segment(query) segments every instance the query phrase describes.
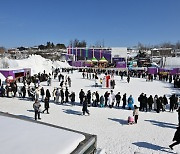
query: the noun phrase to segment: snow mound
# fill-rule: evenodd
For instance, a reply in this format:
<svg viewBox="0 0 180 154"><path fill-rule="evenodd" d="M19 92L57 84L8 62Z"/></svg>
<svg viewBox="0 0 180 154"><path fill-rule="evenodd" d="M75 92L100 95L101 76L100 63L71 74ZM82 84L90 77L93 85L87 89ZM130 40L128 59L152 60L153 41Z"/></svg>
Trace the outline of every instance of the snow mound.
<svg viewBox="0 0 180 154"><path fill-rule="evenodd" d="M50 60L46 59L39 55L31 55L29 58L25 59L17 60L5 58L0 60L0 66L2 69L4 64L8 65L9 68L15 68L13 69L22 68L31 68L31 75L36 74L40 72L42 73L45 69L46 73L51 73L52 65L55 69L57 67L66 68L70 68L71 66L66 62L55 61L53 62Z"/></svg>

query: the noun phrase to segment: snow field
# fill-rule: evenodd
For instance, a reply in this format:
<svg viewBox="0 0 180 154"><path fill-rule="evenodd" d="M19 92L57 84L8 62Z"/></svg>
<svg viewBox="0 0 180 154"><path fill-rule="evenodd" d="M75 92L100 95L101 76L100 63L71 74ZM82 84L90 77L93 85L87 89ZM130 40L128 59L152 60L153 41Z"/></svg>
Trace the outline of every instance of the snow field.
<svg viewBox="0 0 180 154"><path fill-rule="evenodd" d="M131 154L137 152L145 154L149 153L155 154L168 153L164 148L168 146L172 141L173 136L177 126L178 121L176 112L170 114L168 111L159 113L151 112L140 112L138 124L132 125L127 125L127 116L132 115L132 111L114 108L113 109L107 108L98 108L92 107L88 108L90 111L90 116L82 116L82 106L77 105L72 107L70 104L60 105L54 104L52 101L50 104L50 114L41 114L42 121L64 127L97 135L97 140L98 148L104 148L108 154ZM143 92L147 94L148 98L151 93L153 96L158 93L158 96L169 95L173 93L178 93L178 90L173 88L172 84L164 82L155 81L151 82L146 82L145 79L131 78L130 84L126 83L126 77L124 80L120 80L121 77L115 76L116 81L116 85L114 91L115 95L119 91L121 92L121 96L126 92L128 98L131 93L134 98L135 104L139 106L139 102L137 100L138 96ZM29 118L33 118L34 114L32 106L33 102L31 101L21 100L17 98L0 98L0 110L4 112L8 112L16 115L25 116ZM81 73L75 72L72 74L62 73L65 75L69 75L72 80L72 86L69 90L69 92L74 91L76 94L76 102L79 102L79 92L82 87L86 93L88 89L92 91L90 92L98 91L101 96L106 91L110 91L110 89L103 89L99 87L96 88L92 86L95 82L93 80L83 79ZM52 87L48 87L46 82L40 83L45 89L49 88L52 93L54 87L59 87L59 83L56 78L52 83ZM180 146L174 147L175 151L180 152ZM42 102L42 110L44 106ZM50 100L53 100L52 96ZM122 107L122 100L121 105Z"/></svg>

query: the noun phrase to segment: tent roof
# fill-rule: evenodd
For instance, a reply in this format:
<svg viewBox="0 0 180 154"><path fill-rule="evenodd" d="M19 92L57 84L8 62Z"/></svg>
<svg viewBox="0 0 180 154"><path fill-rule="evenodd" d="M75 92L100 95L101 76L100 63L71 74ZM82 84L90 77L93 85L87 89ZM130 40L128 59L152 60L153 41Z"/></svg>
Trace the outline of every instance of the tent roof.
<svg viewBox="0 0 180 154"><path fill-rule="evenodd" d="M104 56L98 61L101 62L108 62Z"/></svg>
<svg viewBox="0 0 180 154"><path fill-rule="evenodd" d="M98 60L94 57L90 60L93 62L98 62Z"/></svg>
<svg viewBox="0 0 180 154"><path fill-rule="evenodd" d="M86 62L92 62L92 60L86 60Z"/></svg>

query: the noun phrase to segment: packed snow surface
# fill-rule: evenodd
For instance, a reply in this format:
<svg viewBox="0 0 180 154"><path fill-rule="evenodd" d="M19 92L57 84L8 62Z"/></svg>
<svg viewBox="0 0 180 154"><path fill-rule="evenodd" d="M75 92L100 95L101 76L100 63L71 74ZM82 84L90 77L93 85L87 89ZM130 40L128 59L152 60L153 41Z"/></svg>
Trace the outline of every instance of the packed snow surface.
<svg viewBox="0 0 180 154"><path fill-rule="evenodd" d="M13 118L8 117L0 116L1 125L0 130L0 145L1 143L0 153L3 154L35 154L41 153L46 154L68 154L72 152L79 144L79 143L85 139L84 135L64 130L47 126L40 124L30 122Z"/></svg>
<svg viewBox="0 0 180 154"><path fill-rule="evenodd" d="M63 75L67 75L71 77L72 81L72 87L69 88L69 92L74 91L76 94L76 103L75 107L70 104L59 105L54 103L51 96L50 109L50 114L41 114L41 121L84 132L97 135L97 144L98 148L102 148L109 154L131 154L136 153L149 154L153 154L176 153L169 150L168 145L172 143L172 139L174 135L178 122L178 118L176 110L172 114L168 109L164 112L157 113L153 111L151 112L140 112L139 117L138 123L133 125L128 125L127 120L128 116L132 115L132 110L123 109L119 108L109 108L89 107L90 116L82 116L82 106L79 105L79 92L82 87L86 93L88 89L92 91L90 92L98 91L101 96L106 91L110 91L110 89L104 89L100 87L94 87L95 80L83 79L81 73L75 71L73 74L62 73ZM160 81L146 82L146 79L132 78L129 84L126 81L125 77L122 81L119 76L115 76L116 84L114 91L114 93L121 92L121 96L125 93L134 97L135 104L139 106L139 102L137 100L138 96L143 92L149 97L150 94L154 96L156 93L159 97L165 95L169 96L173 93L179 93L179 89L174 89L172 84L166 82ZM33 106L33 102L28 99L12 98L4 98L0 97L0 110L4 112L8 112L16 115L23 116L27 118L34 118ZM52 79L52 86L47 86L46 82L40 83L45 89L49 88L52 93L54 87L59 87L59 83L57 79ZM180 146L178 145L174 147L174 151L180 153ZM44 106L42 102L42 110ZM14 139L10 137L9 140ZM55 144L50 142L49 142L49 144ZM122 107L122 100L121 105Z"/></svg>

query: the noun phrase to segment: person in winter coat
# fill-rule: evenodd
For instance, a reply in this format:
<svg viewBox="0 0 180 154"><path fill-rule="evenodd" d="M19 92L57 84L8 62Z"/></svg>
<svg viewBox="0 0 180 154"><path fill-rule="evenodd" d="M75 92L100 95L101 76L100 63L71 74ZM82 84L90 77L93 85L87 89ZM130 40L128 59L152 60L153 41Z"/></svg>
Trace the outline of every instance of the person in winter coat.
<svg viewBox="0 0 180 154"><path fill-rule="evenodd" d="M82 104L84 99L85 94L83 90L82 88L79 94L80 104Z"/></svg>
<svg viewBox="0 0 180 154"><path fill-rule="evenodd" d="M100 100L100 107L104 107L104 97L105 96L101 95Z"/></svg>
<svg viewBox="0 0 180 154"><path fill-rule="evenodd" d="M114 106L115 98L115 93L114 95L113 90L111 90L110 95L112 103L112 108Z"/></svg>
<svg viewBox="0 0 180 154"><path fill-rule="evenodd" d="M179 106L178 110L175 110L178 112L178 116L179 128L180 126L180 108Z"/></svg>
<svg viewBox="0 0 180 154"><path fill-rule="evenodd" d="M130 81L130 75L128 75L127 80L128 84Z"/></svg>
<svg viewBox="0 0 180 154"><path fill-rule="evenodd" d="M46 110L48 115L49 114L48 110L49 108L49 104L48 99L49 98L45 97L44 104L44 108L45 108L42 112L43 114Z"/></svg>
<svg viewBox="0 0 180 154"><path fill-rule="evenodd" d="M123 101L123 105L122 108L125 109L127 99L126 101L126 92L123 96L122 101Z"/></svg>
<svg viewBox="0 0 180 154"><path fill-rule="evenodd" d="M180 144L180 127L177 127L177 129L174 136L173 141L177 141L175 142L168 146L173 150L173 147L176 145Z"/></svg>
<svg viewBox="0 0 180 154"><path fill-rule="evenodd" d="M95 75L95 87L98 87L98 82L97 84L98 79L97 72Z"/></svg>
<svg viewBox="0 0 180 154"><path fill-rule="evenodd" d="M161 99L159 98L158 97L156 101L157 107L157 113L159 113L162 105L161 104ZM162 98L162 97L161 96L161 98Z"/></svg>
<svg viewBox="0 0 180 154"><path fill-rule="evenodd" d="M40 116L40 108L41 106L39 102L37 101L39 100L35 100L35 104L34 102L33 106L35 113L35 120L37 120L37 115L39 120L40 118L41 120Z"/></svg>
<svg viewBox="0 0 180 154"><path fill-rule="evenodd" d="M66 87L65 94L65 101L66 103L69 102L69 92L67 88Z"/></svg>
<svg viewBox="0 0 180 154"><path fill-rule="evenodd" d="M40 92L40 91L39 87L35 89L35 99L39 100Z"/></svg>
<svg viewBox="0 0 180 154"><path fill-rule="evenodd" d="M18 86L17 88L18 94L20 98L22 97L22 93L21 88L23 87Z"/></svg>
<svg viewBox="0 0 180 154"><path fill-rule="evenodd" d="M2 83L1 90L1 97L4 97L5 95L5 89L3 84Z"/></svg>
<svg viewBox="0 0 180 154"><path fill-rule="evenodd" d="M157 111L157 104L159 97L158 99L158 95L155 95L154 100L154 111L158 112Z"/></svg>
<svg viewBox="0 0 180 154"><path fill-rule="evenodd" d="M60 91L61 100L61 104L65 103L64 102L64 94L63 87Z"/></svg>
<svg viewBox="0 0 180 154"><path fill-rule="evenodd" d="M116 99L116 106L119 107L121 98L120 93L121 92L118 92L115 97Z"/></svg>
<svg viewBox="0 0 180 154"><path fill-rule="evenodd" d="M108 91L106 91L104 95L105 101L105 106L107 106L108 98Z"/></svg>
<svg viewBox="0 0 180 154"><path fill-rule="evenodd" d="M96 93L94 91L92 94L92 106L95 107L96 103Z"/></svg>
<svg viewBox="0 0 180 154"><path fill-rule="evenodd" d="M16 81L13 85L12 90L14 94L14 98L16 96L17 90L17 86Z"/></svg>
<svg viewBox="0 0 180 154"><path fill-rule="evenodd" d="M83 106L82 111L83 111L83 115L85 115L86 112L88 115L90 114L88 109L87 108L88 104L87 106L88 102L87 104L87 98L88 97L84 96Z"/></svg>
<svg viewBox="0 0 180 154"><path fill-rule="evenodd" d="M54 97L54 101L56 101L56 89L55 87L52 93L53 97Z"/></svg>
<svg viewBox="0 0 180 154"><path fill-rule="evenodd" d="M147 98L145 93L142 98L142 108L144 112L146 110L147 113Z"/></svg>
<svg viewBox="0 0 180 154"><path fill-rule="evenodd" d="M61 102L59 101L60 95L60 91L58 87L55 93L55 99L56 103L57 103Z"/></svg>
<svg viewBox="0 0 180 154"><path fill-rule="evenodd" d="M88 106L92 105L91 104L91 92L92 91L88 90L87 95Z"/></svg>
<svg viewBox="0 0 180 154"><path fill-rule="evenodd" d="M170 99L170 113L172 111L173 112L175 105L176 100L175 95L174 93L169 99Z"/></svg>
<svg viewBox="0 0 180 154"><path fill-rule="evenodd" d="M69 95L71 102L72 103L70 104L75 105L75 92L71 92L70 97Z"/></svg>
<svg viewBox="0 0 180 154"><path fill-rule="evenodd" d="M40 91L40 94L42 98L41 101L43 102L44 101L44 97L45 93L43 86Z"/></svg>
<svg viewBox="0 0 180 154"><path fill-rule="evenodd" d="M131 110L133 108L134 100L131 94L128 99L128 109Z"/></svg>
<svg viewBox="0 0 180 154"><path fill-rule="evenodd" d="M48 99L48 103L50 100L50 98L51 96L48 88L46 91L46 96Z"/></svg>
<svg viewBox="0 0 180 154"><path fill-rule="evenodd" d="M115 80L113 79L111 80L110 81L110 85L111 89L114 89L115 84Z"/></svg>
<svg viewBox="0 0 180 154"><path fill-rule="evenodd" d="M149 110L150 112L152 109L152 105L154 102L153 103L153 99L152 95L150 95L147 101L148 102Z"/></svg>
<svg viewBox="0 0 180 154"><path fill-rule="evenodd" d="M168 103L168 102L167 98L164 94L163 99L164 111L166 111L166 106Z"/></svg>
<svg viewBox="0 0 180 154"><path fill-rule="evenodd" d="M21 90L23 94L23 98L25 98L26 94L26 89L25 85L24 85Z"/></svg>
<svg viewBox="0 0 180 154"><path fill-rule="evenodd" d="M99 94L97 90L95 94L96 96L95 107L97 107L100 101Z"/></svg>
<svg viewBox="0 0 180 154"><path fill-rule="evenodd" d="M134 104L134 109L133 114L135 122L136 124L138 119L139 113L139 108L135 105Z"/></svg>
<svg viewBox="0 0 180 154"><path fill-rule="evenodd" d="M61 81L60 84L61 89L62 88L64 83L64 81Z"/></svg>
<svg viewBox="0 0 180 154"><path fill-rule="evenodd" d="M110 93L108 93L108 104L111 109L113 106L113 100L111 99L113 99Z"/></svg>
<svg viewBox="0 0 180 154"><path fill-rule="evenodd" d="M140 101L140 106L139 110L141 111L143 108L143 97L144 93L141 93L139 97L138 98L139 103Z"/></svg>
<svg viewBox="0 0 180 154"><path fill-rule="evenodd" d="M71 79L68 75L68 84L70 88L71 86Z"/></svg>

